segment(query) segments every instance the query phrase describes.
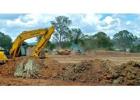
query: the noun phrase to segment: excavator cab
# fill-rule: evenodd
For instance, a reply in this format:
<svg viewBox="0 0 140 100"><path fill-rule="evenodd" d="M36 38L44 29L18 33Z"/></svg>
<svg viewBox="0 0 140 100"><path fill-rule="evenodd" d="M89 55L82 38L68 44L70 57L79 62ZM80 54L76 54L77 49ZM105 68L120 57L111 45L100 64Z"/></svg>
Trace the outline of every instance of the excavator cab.
<svg viewBox="0 0 140 100"><path fill-rule="evenodd" d="M7 60L8 62L8 59L5 53L5 51L1 50L0 51L0 64L4 64Z"/></svg>

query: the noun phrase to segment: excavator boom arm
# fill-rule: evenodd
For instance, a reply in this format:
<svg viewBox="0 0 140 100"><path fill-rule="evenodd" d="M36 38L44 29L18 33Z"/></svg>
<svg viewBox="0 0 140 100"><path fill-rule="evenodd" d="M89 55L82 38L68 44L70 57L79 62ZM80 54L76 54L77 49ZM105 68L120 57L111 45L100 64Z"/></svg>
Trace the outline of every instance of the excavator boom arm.
<svg viewBox="0 0 140 100"><path fill-rule="evenodd" d="M19 49L22 44L24 41L24 40L35 37L42 35L43 35L49 30L47 29L36 29L38 30L26 31L22 32L15 40L13 43L12 48L11 47L9 54L10 52L11 57L13 58L17 56L18 56L19 52Z"/></svg>
<svg viewBox="0 0 140 100"><path fill-rule="evenodd" d="M35 49L33 51L32 56L37 57L39 56L39 54L44 47L45 47L49 40L55 29L53 25L52 27L48 28L48 31L42 36L40 40L35 47Z"/></svg>

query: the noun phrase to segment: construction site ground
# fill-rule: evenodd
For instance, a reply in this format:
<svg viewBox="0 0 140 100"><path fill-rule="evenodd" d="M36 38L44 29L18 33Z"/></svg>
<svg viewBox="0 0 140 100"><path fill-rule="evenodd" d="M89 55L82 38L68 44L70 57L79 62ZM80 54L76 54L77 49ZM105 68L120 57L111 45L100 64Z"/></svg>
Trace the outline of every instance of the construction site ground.
<svg viewBox="0 0 140 100"><path fill-rule="evenodd" d="M0 85L17 85L15 86L24 85L29 85L42 86L46 85L65 86L75 86L80 85L84 86L91 85L140 85L140 53L126 53L122 52L104 51L95 51L91 52L87 52L84 54L73 54L75 53L68 55L60 55L46 54L47 58L45 59L38 59L36 62L41 66L39 72L39 76L36 78L29 78L15 77L14 74L17 64L18 64L24 59L26 59L26 57L21 57L17 58L14 60L10 59L6 64L2 65L0 65Z"/></svg>

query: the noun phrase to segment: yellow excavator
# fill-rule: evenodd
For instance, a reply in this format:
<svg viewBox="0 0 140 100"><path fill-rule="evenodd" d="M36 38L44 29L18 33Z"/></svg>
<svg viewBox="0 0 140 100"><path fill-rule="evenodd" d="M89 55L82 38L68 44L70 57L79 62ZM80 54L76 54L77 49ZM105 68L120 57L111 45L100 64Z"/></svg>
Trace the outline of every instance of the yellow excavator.
<svg viewBox="0 0 140 100"><path fill-rule="evenodd" d="M0 50L0 64L1 64L5 63L8 59L4 52L4 50Z"/></svg>
<svg viewBox="0 0 140 100"><path fill-rule="evenodd" d="M43 29L38 29L29 31L25 31L20 34L15 40L13 43L9 53L11 58L13 58L13 59L18 56L19 56L20 50L20 48L23 42L28 39L39 36L41 36L41 38L34 47L34 49L31 55L31 56L36 57L38 57L40 52L41 52L41 51L45 46L48 42L51 36L55 30L54 26L51 26L51 27ZM6 55L5 55L3 51L0 51L0 62L5 63L8 59Z"/></svg>

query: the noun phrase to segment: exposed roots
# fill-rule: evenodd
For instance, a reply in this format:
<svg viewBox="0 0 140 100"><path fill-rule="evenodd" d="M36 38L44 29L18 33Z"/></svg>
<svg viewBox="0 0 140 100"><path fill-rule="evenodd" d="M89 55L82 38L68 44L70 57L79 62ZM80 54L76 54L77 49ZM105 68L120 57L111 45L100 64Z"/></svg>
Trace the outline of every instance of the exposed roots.
<svg viewBox="0 0 140 100"><path fill-rule="evenodd" d="M14 74L14 76L18 77L29 78L38 78L39 74L39 68L40 68L39 64L38 64L36 59L34 58L27 58L29 59L25 59L16 66L16 70Z"/></svg>

